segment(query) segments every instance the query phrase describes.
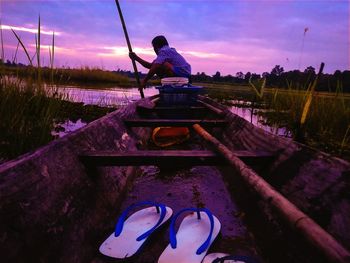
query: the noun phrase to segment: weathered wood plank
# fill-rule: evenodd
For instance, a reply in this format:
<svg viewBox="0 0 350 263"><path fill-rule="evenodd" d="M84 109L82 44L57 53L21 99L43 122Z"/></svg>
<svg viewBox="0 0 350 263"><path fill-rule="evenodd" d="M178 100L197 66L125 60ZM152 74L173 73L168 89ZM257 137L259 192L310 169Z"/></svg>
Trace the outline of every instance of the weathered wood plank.
<svg viewBox="0 0 350 263"><path fill-rule="evenodd" d="M216 154L210 151L139 151L121 152L101 151L96 152L88 152L80 156L81 160L85 163L90 165L93 164L97 166L111 166L148 165L170 165L181 164L186 165L217 165L225 163L222 158Z"/></svg>
<svg viewBox="0 0 350 263"><path fill-rule="evenodd" d="M226 125L228 123L224 120L211 120L191 119L128 119L124 120L125 124L130 127L148 127L169 126L174 127L191 126L194 124L201 124L202 126L209 127L222 127Z"/></svg>
<svg viewBox="0 0 350 263"><path fill-rule="evenodd" d="M224 115L224 111L223 111L220 109L201 100L199 99L198 98L197 102L202 105L206 107L206 108L219 115Z"/></svg>
<svg viewBox="0 0 350 263"><path fill-rule="evenodd" d="M82 151L99 150L112 150L136 149L137 142L134 137L129 136L122 118L130 118L135 115L136 102L126 107L121 109L90 123L78 131L67 135L16 159L0 165L0 246L1 262L91 262L97 250L96 246L100 241L101 233L105 233L115 219L115 213L114 209L118 209L128 185L132 182L136 171L136 167L99 167L96 180L87 175L87 170L77 157ZM134 133L141 138L148 136L147 129L134 129Z"/></svg>
<svg viewBox="0 0 350 263"><path fill-rule="evenodd" d="M226 163L223 158L211 151L201 150L190 151L182 150L169 150L161 151L154 150L148 151L132 151L126 152L104 151L91 151L80 155L80 159L86 164L98 166L112 166L116 165L118 166L141 165L166 165L183 164L196 166L197 165L220 165ZM270 158L274 156L268 152L260 152L236 151L235 154L243 160L251 162L255 160Z"/></svg>
<svg viewBox="0 0 350 263"><path fill-rule="evenodd" d="M201 106L162 106L157 106L153 108L148 108L138 107L137 109L138 111L157 112L175 112L179 111L184 112L184 111L188 112L200 110L205 110L208 108Z"/></svg>
<svg viewBox="0 0 350 263"><path fill-rule="evenodd" d="M270 206L275 209L292 228L299 233L304 236L307 241L316 248L331 262L350 262L350 252L332 236L307 215L300 210L292 203L277 191L250 168L243 163L236 155L199 125L197 124L193 126L194 130L213 146L230 164L238 175L258 194L265 200L269 200Z"/></svg>

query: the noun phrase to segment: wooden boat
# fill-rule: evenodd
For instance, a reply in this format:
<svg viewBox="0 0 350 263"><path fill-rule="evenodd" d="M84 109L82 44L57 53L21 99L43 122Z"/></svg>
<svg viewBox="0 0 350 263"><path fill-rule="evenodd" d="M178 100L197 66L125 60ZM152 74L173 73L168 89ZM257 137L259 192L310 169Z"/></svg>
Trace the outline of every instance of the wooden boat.
<svg viewBox="0 0 350 263"><path fill-rule="evenodd" d="M187 106L163 105L157 95L133 103L89 124L82 128L41 148L0 166L0 247L2 262L111 262L97 252L99 245L112 231L119 212L132 203L144 200L154 200L165 203L175 211L185 207L207 206L220 220L222 225L221 235L209 251L252 256L263 262L349 262L350 236L350 163L287 139L271 135L232 113L225 107L201 95L194 104ZM167 150L158 148L150 142L152 126L182 126L193 127L190 140L183 144L171 147ZM163 229L153 237L131 262L155 262L168 243L167 229ZM313 221L301 212L296 212L285 203L280 204L274 195L277 191L315 221ZM272 193L265 189L255 175L259 175L277 190ZM217 139L210 142L202 127ZM325 237L318 224L331 235Z"/></svg>

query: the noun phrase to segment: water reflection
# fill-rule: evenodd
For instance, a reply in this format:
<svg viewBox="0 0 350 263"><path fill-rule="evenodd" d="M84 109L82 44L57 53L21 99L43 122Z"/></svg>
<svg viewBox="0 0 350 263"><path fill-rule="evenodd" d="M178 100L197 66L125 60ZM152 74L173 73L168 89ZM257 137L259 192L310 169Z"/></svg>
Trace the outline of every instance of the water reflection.
<svg viewBox="0 0 350 263"><path fill-rule="evenodd" d="M77 102L82 102L85 104L90 104L97 105L105 107L110 107L123 106L127 105L132 102L140 99L140 94L138 88L123 88L117 87L105 89L97 89L85 88L81 87L65 86L65 87L58 89L58 93L69 99L70 101ZM159 93L154 87L145 89L144 90L145 97L152 96Z"/></svg>
<svg viewBox="0 0 350 263"><path fill-rule="evenodd" d="M231 106L230 109L231 111L239 116L252 123L253 125L273 134L286 137L290 137L292 136L291 132L286 129L287 128L274 126L265 125L266 119L262 116L258 114L258 111L261 111L261 109L256 109L252 110L251 108L247 108L245 107L241 108L236 106Z"/></svg>

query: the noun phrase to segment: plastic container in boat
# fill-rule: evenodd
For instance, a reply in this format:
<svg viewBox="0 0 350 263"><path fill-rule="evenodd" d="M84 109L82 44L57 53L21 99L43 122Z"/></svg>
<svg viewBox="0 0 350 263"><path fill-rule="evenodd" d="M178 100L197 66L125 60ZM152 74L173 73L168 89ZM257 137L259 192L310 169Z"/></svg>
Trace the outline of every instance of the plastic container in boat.
<svg viewBox="0 0 350 263"><path fill-rule="evenodd" d="M194 86L190 84L184 84L180 85L180 83L167 84L163 84L164 83L162 80L162 86L155 87L159 90L160 98L160 103L166 105L190 105L195 104L198 94L202 93L203 91L203 87L198 86ZM177 78L175 79L179 79L181 78ZM186 78L182 78L180 79L184 79Z"/></svg>
<svg viewBox="0 0 350 263"><path fill-rule="evenodd" d="M161 79L161 83L163 87L163 85L167 85L180 86L187 85L189 82L188 78L180 77L167 77L169 78L165 78Z"/></svg>

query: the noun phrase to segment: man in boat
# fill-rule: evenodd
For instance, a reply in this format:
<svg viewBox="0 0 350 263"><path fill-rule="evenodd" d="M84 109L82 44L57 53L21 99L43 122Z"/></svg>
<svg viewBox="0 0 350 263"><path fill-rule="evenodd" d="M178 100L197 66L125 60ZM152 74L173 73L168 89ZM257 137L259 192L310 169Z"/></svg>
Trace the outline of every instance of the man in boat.
<svg viewBox="0 0 350 263"><path fill-rule="evenodd" d="M190 79L191 73L191 67L189 63L173 48L169 47L167 39L163 36L156 36L152 41L152 45L157 56L155 60L151 63L144 60L138 56L133 52L129 52L129 57L140 63L145 68L150 69L147 75L141 82L142 86L145 86L149 79L151 79L156 73L160 78L167 77L184 77Z"/></svg>

